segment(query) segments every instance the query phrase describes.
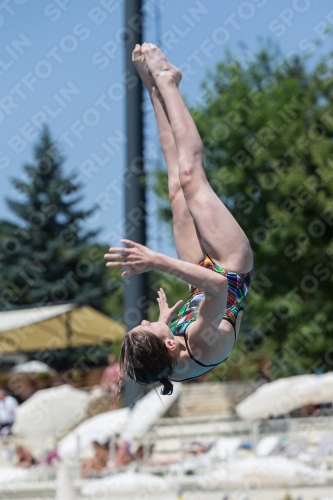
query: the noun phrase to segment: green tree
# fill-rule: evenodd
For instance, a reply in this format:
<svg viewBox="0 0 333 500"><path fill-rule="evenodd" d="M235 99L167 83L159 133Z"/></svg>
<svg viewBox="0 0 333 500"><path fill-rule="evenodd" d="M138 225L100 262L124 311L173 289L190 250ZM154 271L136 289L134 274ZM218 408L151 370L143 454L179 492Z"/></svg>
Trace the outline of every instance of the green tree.
<svg viewBox="0 0 333 500"><path fill-rule="evenodd" d="M333 243L332 239L333 213L333 96L332 53L317 65L301 63L297 58L286 62L277 49L269 47L240 61L236 61L230 54L209 73L203 85L202 101L191 112L203 141L206 172L211 185L239 222L250 239L254 253L255 279L249 296L238 342L227 362L213 372L221 377L247 378L259 372L258 360L266 357L271 364L271 378L303 372L332 370L333 360L332 277ZM161 198L167 200L166 172L161 170L156 173L155 186ZM162 219L172 220L167 203L161 212ZM217 229L212 220L212 232Z"/></svg>
<svg viewBox="0 0 333 500"><path fill-rule="evenodd" d="M17 194L16 199L7 199L8 206L19 221L17 225L8 221L1 221L0 226L1 261L0 280L3 286L0 296L0 309L7 309L13 306L68 301L75 301L79 303L88 303L96 308L110 313L114 312L118 320L121 315L122 287L119 287L119 272L106 269L103 255L107 249L93 242L99 230L84 230L85 221L95 212L95 207L88 209L78 207L83 198L80 192L82 185L77 181L76 174L64 175L62 167L64 159L51 138L49 131L45 127L34 152L35 163L24 165L24 175L12 181Z"/></svg>

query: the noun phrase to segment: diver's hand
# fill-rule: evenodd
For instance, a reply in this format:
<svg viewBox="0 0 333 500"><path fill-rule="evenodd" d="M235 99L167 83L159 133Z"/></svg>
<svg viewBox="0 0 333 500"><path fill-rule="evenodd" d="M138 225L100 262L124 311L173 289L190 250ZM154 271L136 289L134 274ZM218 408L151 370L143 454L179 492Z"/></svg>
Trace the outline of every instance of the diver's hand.
<svg viewBox="0 0 333 500"><path fill-rule="evenodd" d="M173 316L178 309L184 304L183 300L179 300L174 306L170 307L169 306L167 300L166 294L162 288L160 288L158 292L158 296L157 300L159 307L160 313L158 321L159 321L163 322L169 325L171 321Z"/></svg>
<svg viewBox="0 0 333 500"><path fill-rule="evenodd" d="M109 250L110 253L103 255L108 260L116 260L113 262L108 262L105 266L112 267L126 267L130 268L122 273L122 277L134 274L139 274L150 271L154 268L154 264L156 253L147 247L138 243L126 239L122 239L121 242L127 244L129 248L123 247L111 247Z"/></svg>

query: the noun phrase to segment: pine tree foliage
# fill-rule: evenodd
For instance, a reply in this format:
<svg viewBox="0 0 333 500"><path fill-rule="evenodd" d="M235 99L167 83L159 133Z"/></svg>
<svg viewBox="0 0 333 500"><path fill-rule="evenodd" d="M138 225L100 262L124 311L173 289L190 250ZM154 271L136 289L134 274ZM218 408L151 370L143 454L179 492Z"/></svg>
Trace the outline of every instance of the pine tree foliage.
<svg viewBox="0 0 333 500"><path fill-rule="evenodd" d="M81 185L77 180L76 174L65 175L62 167L64 160L56 145L52 140L49 131L45 128L34 151L34 163L25 165L23 175L12 180L16 196L6 200L18 224L3 220L0 224L1 261L0 278L2 289L0 296L0 309L6 309L16 306L74 301L81 303L87 303L101 310L105 309L107 298L119 288L111 273L106 270L103 255L106 249L92 242L97 235L98 230L85 230L85 223L94 212L95 208L83 208L81 189Z"/></svg>

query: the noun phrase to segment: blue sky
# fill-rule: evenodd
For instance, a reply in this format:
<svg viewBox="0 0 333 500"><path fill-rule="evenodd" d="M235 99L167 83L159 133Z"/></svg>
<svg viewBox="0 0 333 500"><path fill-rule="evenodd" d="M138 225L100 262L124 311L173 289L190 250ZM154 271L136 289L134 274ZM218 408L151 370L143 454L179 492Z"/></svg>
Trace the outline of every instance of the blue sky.
<svg viewBox="0 0 333 500"><path fill-rule="evenodd" d="M111 243L121 238L124 206L122 179L125 166L125 103L123 91L124 53L121 46L124 0L58 0L39 2L31 0L4 0L0 6L0 29L1 33L0 62L1 93L0 100L0 208L1 218L12 218L5 202L5 197L17 198L10 182L11 177L20 177L23 173L22 165L33 160L33 146L37 140L41 123L47 119L53 137L59 141L66 156L65 172L77 171L84 186L84 204L89 207L96 202L100 207L93 218L87 222L87 227L101 227L100 242ZM146 0L144 4L145 16L145 41L158 43L157 36L161 36L163 47L172 63L187 69L181 88L189 104L194 104L200 93L200 86L208 69L223 58L226 47L238 58L242 53L240 42L245 42L250 51L256 52L259 37L277 42L287 58L297 52L302 58L313 40L321 40L323 45L315 50L314 59L330 51L330 40L325 33L325 27L333 25L333 9L326 0L257 0L228 2L219 0ZM155 214L158 201L150 190L148 196L148 244L154 249L174 256L172 240ZM146 94L146 108L145 128L147 157L146 168L149 173L154 166L154 160L161 158L157 133L151 108Z"/></svg>

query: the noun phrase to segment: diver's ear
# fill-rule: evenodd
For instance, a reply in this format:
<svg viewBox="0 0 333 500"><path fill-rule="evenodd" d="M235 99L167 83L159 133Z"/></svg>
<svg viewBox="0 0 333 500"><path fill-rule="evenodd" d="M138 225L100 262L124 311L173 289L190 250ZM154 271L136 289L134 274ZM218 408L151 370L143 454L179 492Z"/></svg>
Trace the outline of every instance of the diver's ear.
<svg viewBox="0 0 333 500"><path fill-rule="evenodd" d="M166 339L165 341L166 347L169 349L167 350L174 351L176 348L176 344L174 339Z"/></svg>

